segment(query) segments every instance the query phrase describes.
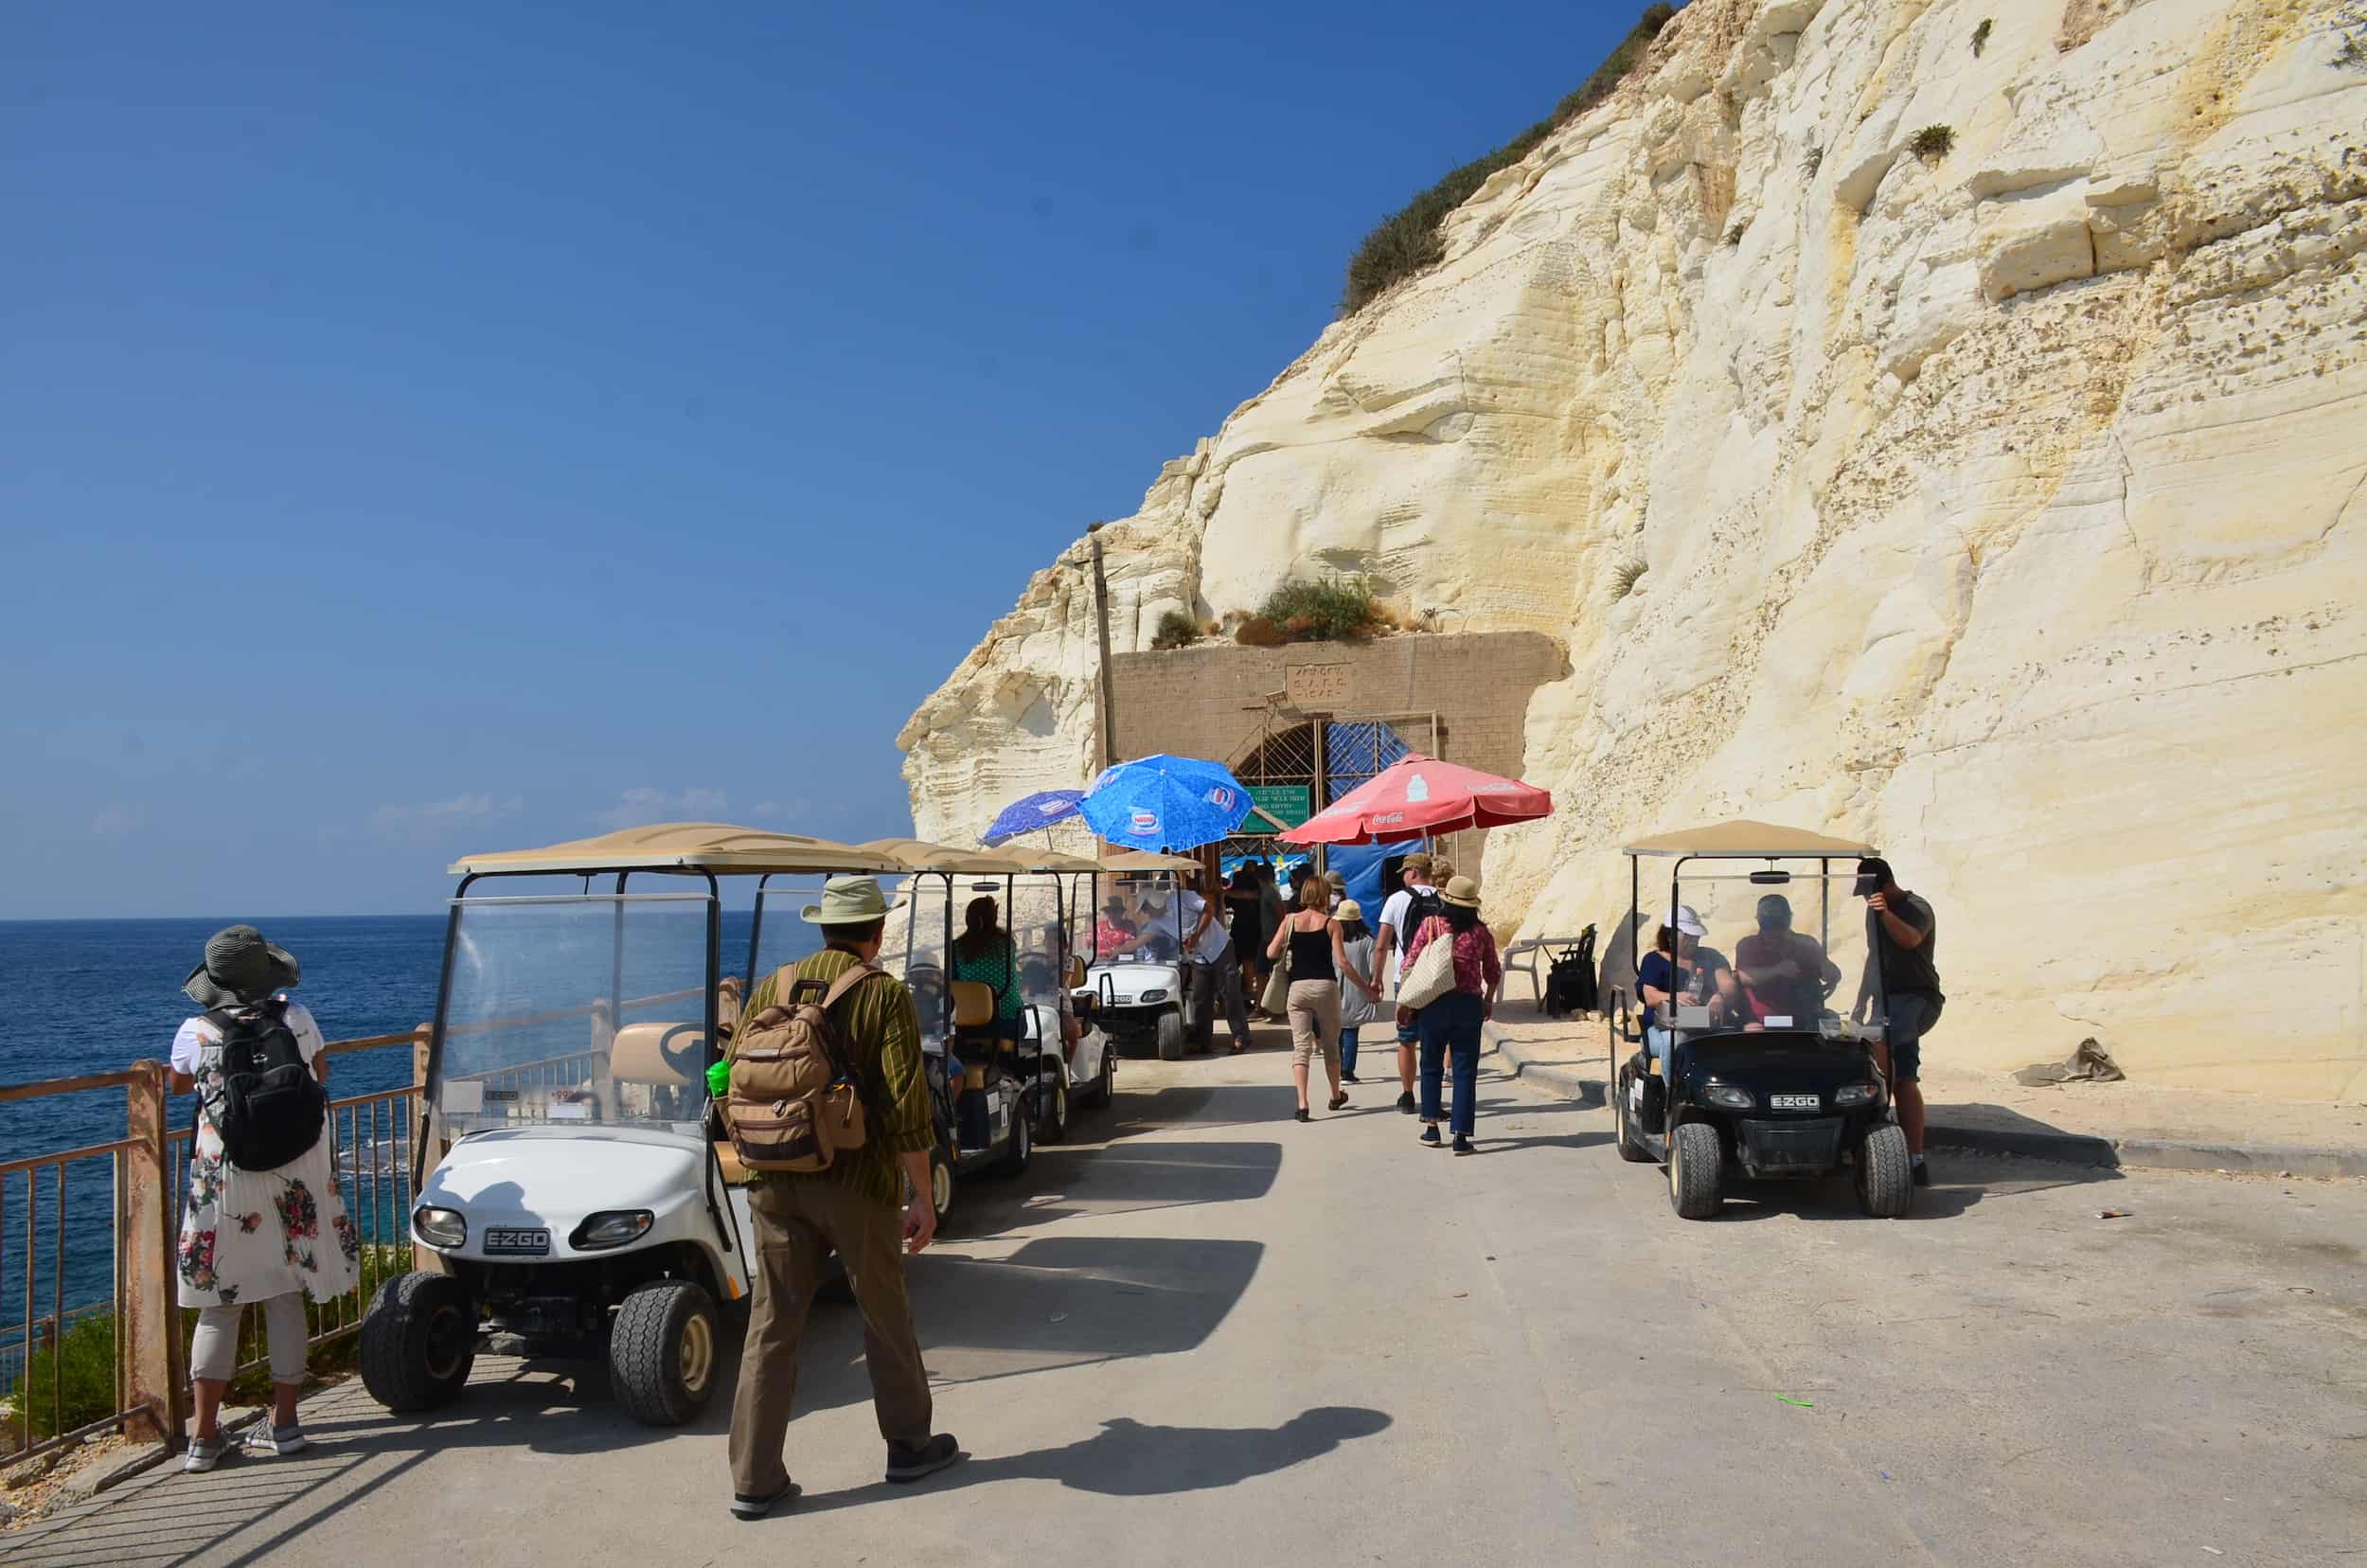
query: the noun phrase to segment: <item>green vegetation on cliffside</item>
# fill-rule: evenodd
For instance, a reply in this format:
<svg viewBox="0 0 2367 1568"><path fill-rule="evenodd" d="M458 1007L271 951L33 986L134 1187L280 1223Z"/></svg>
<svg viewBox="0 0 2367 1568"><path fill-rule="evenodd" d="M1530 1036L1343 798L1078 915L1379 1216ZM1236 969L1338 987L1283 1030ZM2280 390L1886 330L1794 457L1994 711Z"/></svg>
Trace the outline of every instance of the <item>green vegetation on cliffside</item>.
<svg viewBox="0 0 2367 1568"><path fill-rule="evenodd" d="M1557 130L1603 100L1642 59L1652 41L1676 13L1672 6L1655 1L1600 66L1580 86L1563 98L1552 114L1491 153L1453 169L1367 235L1349 262L1340 313L1352 314L1387 288L1439 262L1444 253L1437 226L1445 216L1470 197L1492 174L1519 161Z"/></svg>

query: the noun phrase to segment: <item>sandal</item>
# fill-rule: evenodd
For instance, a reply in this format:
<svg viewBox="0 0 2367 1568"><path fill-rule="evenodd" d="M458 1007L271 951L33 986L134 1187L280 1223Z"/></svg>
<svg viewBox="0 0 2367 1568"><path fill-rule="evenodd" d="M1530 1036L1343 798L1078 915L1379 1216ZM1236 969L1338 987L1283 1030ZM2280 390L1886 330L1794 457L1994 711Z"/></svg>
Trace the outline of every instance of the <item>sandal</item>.
<svg viewBox="0 0 2367 1568"><path fill-rule="evenodd" d="M1348 1096L1344 1091L1336 1093L1331 1098L1328 1107L1330 1111L1336 1112L1348 1105Z"/></svg>

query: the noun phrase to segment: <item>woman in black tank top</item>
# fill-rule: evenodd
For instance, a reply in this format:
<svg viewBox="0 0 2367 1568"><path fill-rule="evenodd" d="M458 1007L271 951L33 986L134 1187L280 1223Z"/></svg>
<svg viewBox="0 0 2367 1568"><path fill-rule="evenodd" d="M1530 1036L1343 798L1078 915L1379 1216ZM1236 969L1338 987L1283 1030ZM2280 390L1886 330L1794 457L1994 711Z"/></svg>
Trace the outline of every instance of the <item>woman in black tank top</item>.
<svg viewBox="0 0 2367 1568"><path fill-rule="evenodd" d="M1298 909L1284 919L1267 948L1268 957L1279 960L1287 946L1290 962L1287 1009L1293 1035L1292 1073L1297 1094L1296 1120L1310 1120L1308 1095L1312 1060L1320 1050L1330 1089L1329 1110L1337 1112L1349 1102L1341 1087L1339 1043L1344 976L1370 993L1376 989L1369 976L1360 974L1345 953L1338 927L1328 915L1329 886L1310 866L1300 873Z"/></svg>

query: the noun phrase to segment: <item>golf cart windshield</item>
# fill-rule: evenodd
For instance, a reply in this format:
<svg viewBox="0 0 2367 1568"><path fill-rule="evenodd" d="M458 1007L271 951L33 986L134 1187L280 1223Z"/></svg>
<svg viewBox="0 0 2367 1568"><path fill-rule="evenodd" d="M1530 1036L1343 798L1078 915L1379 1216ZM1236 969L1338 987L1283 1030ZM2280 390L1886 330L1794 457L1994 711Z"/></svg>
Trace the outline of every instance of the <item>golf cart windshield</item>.
<svg viewBox="0 0 2367 1568"><path fill-rule="evenodd" d="M1679 1002L1673 1020L1680 1035L1791 1029L1841 1036L1864 964L1863 909L1849 894L1856 870L1854 861L1787 860L1763 862L1697 859L1677 865L1672 898L1668 877L1648 865L1643 872L1646 919L1639 932L1639 948L1649 954L1660 926L1681 927L1698 918L1701 935L1676 929Z"/></svg>
<svg viewBox="0 0 2367 1568"><path fill-rule="evenodd" d="M1113 947L1108 933L1103 934L1098 959L1105 963L1175 963L1181 959L1183 948L1182 903L1174 876L1162 872L1118 878L1105 901L1104 923L1121 938Z"/></svg>
<svg viewBox="0 0 2367 1568"><path fill-rule="evenodd" d="M791 878L775 876L765 879L756 895L755 957L745 977L747 993L780 968L811 955L823 948L822 928L803 919L804 907L819 902L823 882L821 878ZM723 954L727 965L750 956L746 949ZM900 925L900 920L891 920L891 936Z"/></svg>
<svg viewBox="0 0 2367 1568"><path fill-rule="evenodd" d="M711 899L706 893L649 893L456 899L441 1031L428 1092L452 1134L519 1126L634 1126L697 1133L705 1113L705 985Z"/></svg>

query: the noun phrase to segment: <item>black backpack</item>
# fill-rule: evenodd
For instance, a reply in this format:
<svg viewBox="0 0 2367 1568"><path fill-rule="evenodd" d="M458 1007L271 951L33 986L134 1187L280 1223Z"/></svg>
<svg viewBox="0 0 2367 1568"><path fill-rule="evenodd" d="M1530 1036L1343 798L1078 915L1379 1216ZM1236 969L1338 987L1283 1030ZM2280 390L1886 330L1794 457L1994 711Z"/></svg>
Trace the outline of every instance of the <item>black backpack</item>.
<svg viewBox="0 0 2367 1568"><path fill-rule="evenodd" d="M328 1097L285 1017L286 1002L275 999L252 1009L213 1009L205 1015L220 1032L221 1087L206 1099L206 1111L222 1139L227 1163L246 1171L272 1171L310 1152L322 1135Z"/></svg>
<svg viewBox="0 0 2367 1568"><path fill-rule="evenodd" d="M1410 899L1404 929L1397 935L1400 950L1411 942L1413 935L1420 931L1427 920L1433 917L1443 917L1445 908L1443 900L1435 889L1424 891L1408 884L1405 889Z"/></svg>

